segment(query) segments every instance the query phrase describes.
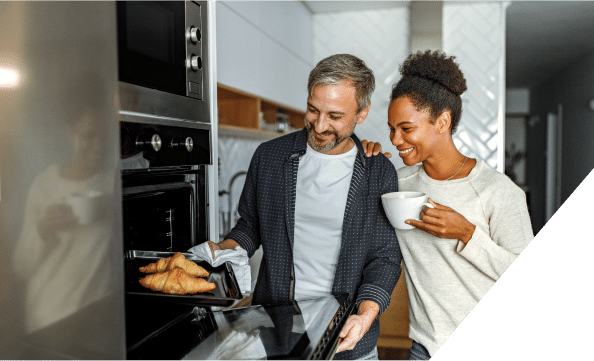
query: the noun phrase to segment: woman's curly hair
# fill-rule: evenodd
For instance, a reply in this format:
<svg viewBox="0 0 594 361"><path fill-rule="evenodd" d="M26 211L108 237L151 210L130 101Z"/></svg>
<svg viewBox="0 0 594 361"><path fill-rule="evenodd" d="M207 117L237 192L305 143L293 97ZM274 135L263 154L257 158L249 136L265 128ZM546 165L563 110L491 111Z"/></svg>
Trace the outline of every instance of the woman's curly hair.
<svg viewBox="0 0 594 361"><path fill-rule="evenodd" d="M467 90L466 81L458 65L454 60L455 56L448 57L443 52L426 50L428 51L410 54L399 68L402 78L393 85L390 99L391 101L404 96L408 97L418 110L428 109L432 117L432 123L446 110L451 111L451 133L454 134L462 113L462 105L461 94Z"/></svg>

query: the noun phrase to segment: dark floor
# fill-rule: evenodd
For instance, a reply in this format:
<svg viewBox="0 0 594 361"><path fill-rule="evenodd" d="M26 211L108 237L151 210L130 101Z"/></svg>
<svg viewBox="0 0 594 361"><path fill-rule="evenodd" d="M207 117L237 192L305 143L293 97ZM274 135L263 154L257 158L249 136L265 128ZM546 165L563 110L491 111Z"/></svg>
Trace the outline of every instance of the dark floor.
<svg viewBox="0 0 594 361"><path fill-rule="evenodd" d="M378 347L378 355L379 360L408 360L409 353L409 349L399 349L382 347Z"/></svg>

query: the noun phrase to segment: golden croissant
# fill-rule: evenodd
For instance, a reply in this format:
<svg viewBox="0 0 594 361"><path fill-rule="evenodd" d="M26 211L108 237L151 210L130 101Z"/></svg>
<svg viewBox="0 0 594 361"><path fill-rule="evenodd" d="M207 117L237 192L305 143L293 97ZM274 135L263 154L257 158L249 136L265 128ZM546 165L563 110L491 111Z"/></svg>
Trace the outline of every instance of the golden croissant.
<svg viewBox="0 0 594 361"><path fill-rule="evenodd" d="M154 273L167 271L171 270L176 267L179 267L185 270L185 272L189 275L197 277L206 277L209 275L208 271L194 262L186 259L182 253L178 252L173 255L173 256L161 259L144 267L140 267L139 271L143 273Z"/></svg>
<svg viewBox="0 0 594 361"><path fill-rule="evenodd" d="M191 294L208 292L216 288L215 283L211 283L201 278L196 278L189 275L180 267L176 267L172 270L148 275L138 281L140 284L145 287L155 291L160 291L164 293L180 295L187 294Z"/></svg>

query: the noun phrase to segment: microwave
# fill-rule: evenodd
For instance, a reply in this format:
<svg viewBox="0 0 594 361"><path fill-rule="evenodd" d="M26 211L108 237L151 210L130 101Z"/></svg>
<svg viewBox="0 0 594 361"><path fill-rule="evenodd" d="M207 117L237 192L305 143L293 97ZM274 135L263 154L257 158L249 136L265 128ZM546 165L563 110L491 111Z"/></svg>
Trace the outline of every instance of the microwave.
<svg viewBox="0 0 594 361"><path fill-rule="evenodd" d="M204 78L206 50L203 39L206 11L199 2L191 1L117 1L117 12L118 53L119 81L179 96L202 100L204 91Z"/></svg>

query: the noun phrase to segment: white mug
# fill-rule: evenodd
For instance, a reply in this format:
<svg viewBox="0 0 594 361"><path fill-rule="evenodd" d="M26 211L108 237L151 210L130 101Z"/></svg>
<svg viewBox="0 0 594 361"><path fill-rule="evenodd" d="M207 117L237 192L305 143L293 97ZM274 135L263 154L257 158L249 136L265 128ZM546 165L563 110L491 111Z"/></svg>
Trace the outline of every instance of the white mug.
<svg viewBox="0 0 594 361"><path fill-rule="evenodd" d="M397 229L402 230L413 229L413 226L404 222L408 219L420 220L420 214L424 206L434 208L427 200L428 196L424 193L420 192L392 192L381 195L383 207L392 226Z"/></svg>
<svg viewBox="0 0 594 361"><path fill-rule="evenodd" d="M68 197L68 203L72 208L73 212L78 218L78 224L85 225L95 221L98 218L101 206L101 198L102 193L95 191L89 191L84 193L76 193Z"/></svg>

